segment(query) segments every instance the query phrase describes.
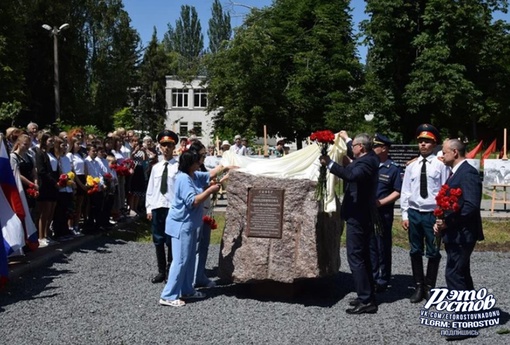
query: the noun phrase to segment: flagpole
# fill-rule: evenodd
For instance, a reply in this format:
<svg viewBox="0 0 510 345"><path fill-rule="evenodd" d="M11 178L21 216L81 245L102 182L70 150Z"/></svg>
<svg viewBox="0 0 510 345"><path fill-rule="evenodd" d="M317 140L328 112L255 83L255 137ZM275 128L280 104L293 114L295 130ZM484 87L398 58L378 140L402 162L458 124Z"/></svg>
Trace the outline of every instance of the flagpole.
<svg viewBox="0 0 510 345"><path fill-rule="evenodd" d="M502 160L508 160L507 153L507 128L504 128L503 148L503 153Z"/></svg>
<svg viewBox="0 0 510 345"><path fill-rule="evenodd" d="M267 141L267 129L265 124L263 128L264 134L264 157L267 158L269 157Z"/></svg>

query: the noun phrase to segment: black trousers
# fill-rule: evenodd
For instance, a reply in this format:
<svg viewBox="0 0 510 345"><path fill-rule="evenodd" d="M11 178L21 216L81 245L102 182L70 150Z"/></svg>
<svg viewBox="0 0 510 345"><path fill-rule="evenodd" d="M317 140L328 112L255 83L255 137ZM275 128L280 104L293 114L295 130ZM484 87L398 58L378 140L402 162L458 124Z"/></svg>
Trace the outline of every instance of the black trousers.
<svg viewBox="0 0 510 345"><path fill-rule="evenodd" d="M353 218L348 218L346 221L347 239L346 237L347 254L348 262L352 273L356 291L359 299L363 303L369 303L375 301L374 290L374 282L372 272L369 247L373 229L368 221L369 220L361 222Z"/></svg>
<svg viewBox="0 0 510 345"><path fill-rule="evenodd" d="M445 273L446 282L448 289L463 290L474 290L474 286L470 271L470 257L477 242L472 243L461 244L449 243L445 243L445 248L447 255L447 259Z"/></svg>
<svg viewBox="0 0 510 345"><path fill-rule="evenodd" d="M72 215L74 211L73 208L73 193L59 192L57 196L57 201L54 214L52 225L54 237L58 237L65 236L70 234L68 226L68 220Z"/></svg>

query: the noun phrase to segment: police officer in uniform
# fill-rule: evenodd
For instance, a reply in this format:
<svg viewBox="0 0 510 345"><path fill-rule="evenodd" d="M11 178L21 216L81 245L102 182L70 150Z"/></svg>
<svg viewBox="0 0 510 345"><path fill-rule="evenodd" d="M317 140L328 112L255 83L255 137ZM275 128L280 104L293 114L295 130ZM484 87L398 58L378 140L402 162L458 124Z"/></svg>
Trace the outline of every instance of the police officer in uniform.
<svg viewBox="0 0 510 345"><path fill-rule="evenodd" d="M172 261L171 238L165 232L166 218L174 196L173 182L178 170L178 161L172 156L179 138L173 131L167 130L163 130L157 136L157 140L159 148L162 154L161 160L152 167L148 183L146 194L146 202L147 218L151 223L153 243L155 244L158 274L151 279L152 283L160 283L166 280L170 265ZM165 256L165 244L167 248L167 253Z"/></svg>
<svg viewBox="0 0 510 345"><path fill-rule="evenodd" d="M379 157L380 161L376 203L382 226L383 231L379 234L374 234L371 240L370 247L370 254L376 292L382 292L386 290L390 281L391 275L392 253L392 227L394 216L394 207L395 201L399 198L402 185L402 169L394 162L389 157L389 150L392 143L386 136L376 133L373 142L373 150Z"/></svg>
<svg viewBox="0 0 510 345"><path fill-rule="evenodd" d="M438 247L435 243L435 238L433 227L436 221L433 212L437 205L435 199L441 187L448 179L450 172L450 168L444 165L442 161L438 159L434 152L440 140L439 132L435 127L429 124L422 124L417 128L416 135L420 157L408 165L403 178L400 203L402 211L402 228L409 233L410 253L412 271L416 286L415 291L410 298L410 303L416 303L429 298L430 290L435 287L441 255ZM423 265L423 255L428 258L426 274Z"/></svg>

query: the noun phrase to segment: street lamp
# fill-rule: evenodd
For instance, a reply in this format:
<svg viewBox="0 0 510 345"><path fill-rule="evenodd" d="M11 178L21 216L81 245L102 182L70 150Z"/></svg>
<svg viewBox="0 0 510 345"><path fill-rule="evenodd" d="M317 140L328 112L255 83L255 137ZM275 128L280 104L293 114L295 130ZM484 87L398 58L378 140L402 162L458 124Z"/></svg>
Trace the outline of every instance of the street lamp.
<svg viewBox="0 0 510 345"><path fill-rule="evenodd" d="M60 120L60 106L59 83L59 78L58 55L58 39L57 37L60 32L61 31L66 29L70 26L67 22L58 27L56 26L52 27L47 24L43 24L42 27L50 32L50 36L53 36L54 42L54 82L55 104L55 119L56 121Z"/></svg>

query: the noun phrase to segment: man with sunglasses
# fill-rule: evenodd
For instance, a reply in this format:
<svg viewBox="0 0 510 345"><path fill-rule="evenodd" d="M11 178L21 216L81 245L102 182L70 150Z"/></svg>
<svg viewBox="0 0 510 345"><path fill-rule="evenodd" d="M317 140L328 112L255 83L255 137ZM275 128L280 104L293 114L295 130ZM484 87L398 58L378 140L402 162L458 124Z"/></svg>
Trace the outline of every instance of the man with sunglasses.
<svg viewBox="0 0 510 345"><path fill-rule="evenodd" d="M171 239L165 232L165 222L174 194L173 186L174 178L178 170L178 161L173 156L173 152L178 141L178 136L173 131L165 130L156 135L159 148L162 154L162 159L152 167L148 183L146 195L146 205L147 219L152 222L152 233L153 241L155 245L158 270L158 274L151 279L151 283L160 283L166 280L168 271L172 260ZM167 255L165 255L165 244L167 247Z"/></svg>
<svg viewBox="0 0 510 345"><path fill-rule="evenodd" d="M451 170L433 153L440 139L439 132L435 127L429 124L423 124L418 127L416 132L420 156L406 167L401 193L402 226L408 233L410 245L410 253L413 277L416 285L415 291L410 298L410 303L417 303L430 297L430 290L435 287L439 264L441 257L439 248L435 243L435 238L433 227L436 221L433 212L436 207L436 197L441 187L448 179ZM423 254L428 258L427 269L425 275L423 264Z"/></svg>
<svg viewBox="0 0 510 345"><path fill-rule="evenodd" d="M345 220L347 233L346 242L348 262L353 276L357 297L349 302L351 307L345 311L349 314L377 313L378 309L375 298L374 282L371 269L369 244L374 228L374 216L376 212L376 194L378 175L379 159L372 149L372 138L367 134L363 133L357 135L352 142L352 148L354 160L349 163L350 159L344 156L344 165L337 164L326 155L320 156L320 163L328 168L331 173L343 179L346 183L340 216Z"/></svg>

